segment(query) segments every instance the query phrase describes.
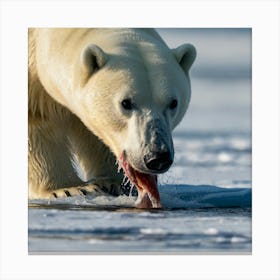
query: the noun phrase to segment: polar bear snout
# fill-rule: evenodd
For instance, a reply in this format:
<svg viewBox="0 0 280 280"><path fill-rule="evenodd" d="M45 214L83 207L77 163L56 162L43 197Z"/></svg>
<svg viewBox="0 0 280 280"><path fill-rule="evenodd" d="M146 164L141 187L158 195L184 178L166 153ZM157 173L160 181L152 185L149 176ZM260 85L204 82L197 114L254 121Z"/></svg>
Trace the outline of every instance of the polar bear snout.
<svg viewBox="0 0 280 280"><path fill-rule="evenodd" d="M143 149L142 156L144 153L143 161L146 171L147 172L156 174L165 172L169 169L173 162L174 155L174 151L172 138L167 121L164 117L156 117L147 121L146 125L146 129L144 130L145 140L144 151Z"/></svg>
<svg viewBox="0 0 280 280"><path fill-rule="evenodd" d="M170 151L164 151L162 152L153 152L149 153L144 156L144 161L147 168L153 172L160 173L167 171L172 164L173 163L173 159Z"/></svg>

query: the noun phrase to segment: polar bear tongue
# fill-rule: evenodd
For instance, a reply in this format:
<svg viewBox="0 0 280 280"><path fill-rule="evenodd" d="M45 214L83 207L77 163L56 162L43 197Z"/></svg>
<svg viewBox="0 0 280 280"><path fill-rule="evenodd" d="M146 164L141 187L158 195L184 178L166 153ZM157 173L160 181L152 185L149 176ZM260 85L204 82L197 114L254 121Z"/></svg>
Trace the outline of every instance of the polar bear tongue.
<svg viewBox="0 0 280 280"><path fill-rule="evenodd" d="M134 176L135 176L136 186L138 190L138 198L136 202L136 206L139 208L160 208L162 207L160 203L160 198L157 186L157 177L156 175L141 173L135 170L133 170Z"/></svg>
<svg viewBox="0 0 280 280"><path fill-rule="evenodd" d="M125 153L123 152L120 157L119 161L124 170L126 175L132 184L136 185L138 192L138 197L135 205L139 208L160 208L162 207L160 203L160 198L157 186L157 176L153 174L142 173L136 170L130 165L126 159Z"/></svg>

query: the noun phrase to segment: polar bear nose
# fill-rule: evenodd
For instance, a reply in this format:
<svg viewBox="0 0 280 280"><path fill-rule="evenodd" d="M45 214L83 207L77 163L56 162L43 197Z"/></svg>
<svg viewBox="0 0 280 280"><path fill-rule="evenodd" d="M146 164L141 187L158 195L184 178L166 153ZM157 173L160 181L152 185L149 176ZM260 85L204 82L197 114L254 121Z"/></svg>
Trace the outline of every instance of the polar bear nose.
<svg viewBox="0 0 280 280"><path fill-rule="evenodd" d="M152 171L159 172L163 172L167 170L171 165L173 162L173 160L170 152L169 151L167 152L158 152L150 153L144 156L144 161L147 168Z"/></svg>

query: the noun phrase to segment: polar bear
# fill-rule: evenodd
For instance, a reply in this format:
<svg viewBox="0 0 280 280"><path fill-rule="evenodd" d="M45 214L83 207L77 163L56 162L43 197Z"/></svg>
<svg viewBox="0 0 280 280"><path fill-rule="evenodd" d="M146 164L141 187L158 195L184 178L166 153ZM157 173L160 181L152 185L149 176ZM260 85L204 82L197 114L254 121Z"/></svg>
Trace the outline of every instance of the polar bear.
<svg viewBox="0 0 280 280"><path fill-rule="evenodd" d="M184 44L175 49L170 50L154 29L125 29L120 28L110 29L70 28L33 28L28 30L29 51L28 74L28 155L29 198L53 198L77 195L85 195L89 192L116 195L123 194L122 183L125 176L129 179L129 183L135 185L138 191L138 199L136 205L140 207L161 207L157 184L157 174L167 171L173 162L174 151L171 133L184 115L189 105L191 93L189 71L196 57L196 49L190 44ZM74 162L78 162L83 174L83 180L77 174Z"/></svg>

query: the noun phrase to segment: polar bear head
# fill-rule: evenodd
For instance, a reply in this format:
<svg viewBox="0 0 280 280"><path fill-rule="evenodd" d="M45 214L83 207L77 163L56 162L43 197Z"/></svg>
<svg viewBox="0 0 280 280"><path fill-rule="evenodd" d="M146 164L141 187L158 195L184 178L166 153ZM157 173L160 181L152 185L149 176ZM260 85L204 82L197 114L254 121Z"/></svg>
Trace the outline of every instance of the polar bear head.
<svg viewBox="0 0 280 280"><path fill-rule="evenodd" d="M81 60L79 87L79 107L77 113L83 121L111 150L119 161L127 168L127 172L139 172L143 174L156 174L166 172L173 162L174 151L171 133L184 115L189 105L191 93L189 74L189 70L196 56L195 48L189 44L182 45L171 51L160 38L142 34L138 36L125 36L121 39L102 42L98 45L89 43L82 51Z"/></svg>

